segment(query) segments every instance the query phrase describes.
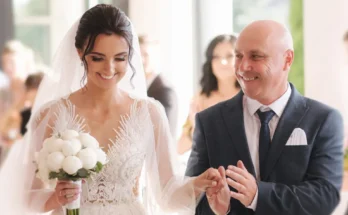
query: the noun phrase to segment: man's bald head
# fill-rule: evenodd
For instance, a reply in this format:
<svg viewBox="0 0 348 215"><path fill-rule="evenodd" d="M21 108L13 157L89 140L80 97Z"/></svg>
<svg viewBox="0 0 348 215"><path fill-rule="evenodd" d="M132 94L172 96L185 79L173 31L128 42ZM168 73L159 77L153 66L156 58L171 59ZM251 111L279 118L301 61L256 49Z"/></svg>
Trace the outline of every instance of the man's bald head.
<svg viewBox="0 0 348 215"><path fill-rule="evenodd" d="M245 27L242 31L239 37L240 38L246 37L251 38L249 37L255 36L266 43L266 44L270 44L274 46L279 45L279 48L281 48L285 50L293 50L293 40L290 32L286 27L286 26L278 22L271 20L261 20L253 22Z"/></svg>
<svg viewBox="0 0 348 215"><path fill-rule="evenodd" d="M237 78L240 83L245 94L250 97L255 99L264 104L269 104L279 98L285 91L287 87L287 83L288 73L294 58L293 43L292 37L288 29L282 24L275 21L267 20L262 20L260 21L256 21L250 24L243 29L238 38L236 44L236 60L235 69Z"/></svg>

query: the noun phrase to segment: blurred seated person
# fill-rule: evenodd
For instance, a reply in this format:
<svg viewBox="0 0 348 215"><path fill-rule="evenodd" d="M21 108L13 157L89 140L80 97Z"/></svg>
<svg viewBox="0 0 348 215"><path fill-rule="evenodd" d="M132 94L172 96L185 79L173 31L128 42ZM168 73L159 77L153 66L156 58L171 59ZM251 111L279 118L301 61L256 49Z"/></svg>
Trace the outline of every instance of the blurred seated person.
<svg viewBox="0 0 348 215"><path fill-rule="evenodd" d="M25 108L20 112L21 118L20 132L23 137L27 130L26 127L27 123L28 123L31 116L31 109L36 97L37 91L39 87L44 75L42 72L38 72L38 73L30 75L28 77L25 83L26 91L26 97L25 102L26 100Z"/></svg>
<svg viewBox="0 0 348 215"><path fill-rule="evenodd" d="M20 139L25 132L25 127L30 117L30 111L36 95L38 88L43 77L43 72L39 72L34 74L29 75L25 81L25 91L22 97L23 106L19 107L18 106L14 106L6 111L6 112L3 116L0 121L0 133L2 137L3 142L2 146L6 148L11 146L16 140Z"/></svg>
<svg viewBox="0 0 348 215"><path fill-rule="evenodd" d="M18 41L8 41L5 45L1 55L1 59L3 68L2 69L4 73L8 79L7 87L0 89L0 109L0 118L3 118L2 114L4 114L9 108L14 109L20 109L24 107L24 104L22 99L25 91L24 82L30 73L31 74L34 70L34 55L33 51Z"/></svg>
<svg viewBox="0 0 348 215"><path fill-rule="evenodd" d="M162 104L164 108L169 122L171 133L175 138L176 133L178 114L178 103L177 96L174 90L169 81L164 78L160 73L156 73L154 63L155 65L154 58L155 58L154 53L155 46L154 42L150 41L147 36L141 35L139 38L139 44L143 62L143 66L147 83L147 93L148 97L151 97L158 101Z"/></svg>
<svg viewBox="0 0 348 215"><path fill-rule="evenodd" d="M235 43L237 39L236 36L230 35L219 35L212 40L208 46L205 54L206 60L203 66L202 73L202 77L200 82L201 88L200 93L193 98L190 107L189 115L185 124L177 146L177 150L179 154L183 154L189 152L192 146L192 135L194 128L195 114L218 103L229 99L236 95L240 91L240 87L235 75L234 65L235 53L234 54Z"/></svg>

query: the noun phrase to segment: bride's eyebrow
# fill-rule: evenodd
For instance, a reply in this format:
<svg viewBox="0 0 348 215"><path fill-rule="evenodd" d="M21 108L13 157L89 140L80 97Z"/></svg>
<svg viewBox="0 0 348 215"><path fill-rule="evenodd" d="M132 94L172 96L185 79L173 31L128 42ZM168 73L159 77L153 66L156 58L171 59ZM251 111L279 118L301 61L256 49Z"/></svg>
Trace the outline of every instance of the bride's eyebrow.
<svg viewBox="0 0 348 215"><path fill-rule="evenodd" d="M101 53L97 52L90 52L89 54L99 55L100 56L104 56L105 58L105 55ZM113 55L116 56L126 55L129 53L127 52L120 52L120 53Z"/></svg>

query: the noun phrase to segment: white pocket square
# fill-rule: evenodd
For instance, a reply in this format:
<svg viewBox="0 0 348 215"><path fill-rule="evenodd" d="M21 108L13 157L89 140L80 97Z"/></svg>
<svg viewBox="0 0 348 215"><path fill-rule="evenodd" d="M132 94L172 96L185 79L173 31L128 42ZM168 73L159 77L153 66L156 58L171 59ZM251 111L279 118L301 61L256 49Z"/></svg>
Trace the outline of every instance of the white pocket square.
<svg viewBox="0 0 348 215"><path fill-rule="evenodd" d="M300 128L295 128L292 133L286 144L286 146L297 146L308 145L307 142L306 133Z"/></svg>

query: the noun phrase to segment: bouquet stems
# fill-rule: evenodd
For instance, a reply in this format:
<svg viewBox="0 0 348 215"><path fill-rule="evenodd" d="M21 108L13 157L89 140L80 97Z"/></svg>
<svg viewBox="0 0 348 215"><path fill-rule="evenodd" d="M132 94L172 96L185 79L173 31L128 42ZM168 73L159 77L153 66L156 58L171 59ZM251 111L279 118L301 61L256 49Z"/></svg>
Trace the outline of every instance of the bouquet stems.
<svg viewBox="0 0 348 215"><path fill-rule="evenodd" d="M79 208L77 209L66 209L66 215L80 215L80 209Z"/></svg>
<svg viewBox="0 0 348 215"><path fill-rule="evenodd" d="M70 203L66 205L65 204L66 211L66 215L79 215L80 213L80 195L77 199ZM81 188L82 181L80 180L76 181L74 181L71 183L78 184Z"/></svg>

